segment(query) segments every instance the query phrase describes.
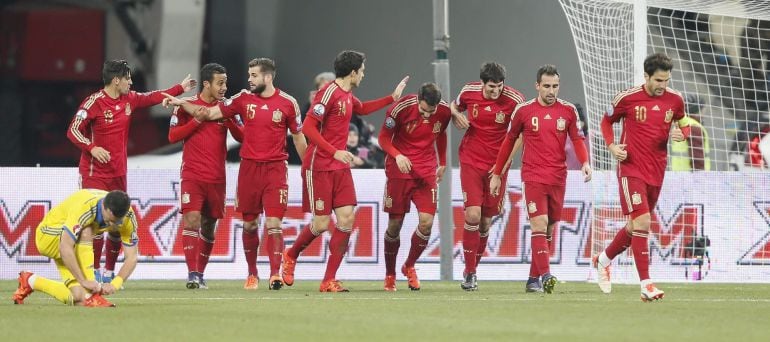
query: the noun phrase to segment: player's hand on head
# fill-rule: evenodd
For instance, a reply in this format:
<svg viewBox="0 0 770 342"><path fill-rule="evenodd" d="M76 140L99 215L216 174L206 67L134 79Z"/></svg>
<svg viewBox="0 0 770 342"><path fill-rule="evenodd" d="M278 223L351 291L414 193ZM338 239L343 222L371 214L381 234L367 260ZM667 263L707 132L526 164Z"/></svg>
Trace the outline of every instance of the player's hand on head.
<svg viewBox="0 0 770 342"><path fill-rule="evenodd" d="M490 193L492 193L496 197L499 193L500 188L501 184L501 179L500 175L498 175L492 174L490 180Z"/></svg>
<svg viewBox="0 0 770 342"><path fill-rule="evenodd" d="M466 116L462 114L453 114L452 117L452 122L454 126L458 129L463 130L469 128L469 122Z"/></svg>
<svg viewBox="0 0 770 342"><path fill-rule="evenodd" d="M401 96L403 92L410 77L411 76L406 76L398 83L393 93L392 92L392 96L394 100L398 100Z"/></svg>
<svg viewBox="0 0 770 342"><path fill-rule="evenodd" d="M412 165L410 160L406 157L402 155L398 155L395 159L398 167L401 172L404 173L408 173L411 171L411 167Z"/></svg>
<svg viewBox="0 0 770 342"><path fill-rule="evenodd" d="M627 157L627 151L625 150L626 144L611 144L608 148L612 154L616 159L617 160L621 162L625 160Z"/></svg>
<svg viewBox="0 0 770 342"><path fill-rule="evenodd" d="M185 92L195 89L197 82L195 79L192 79L190 74L188 74L180 83L180 84L183 88Z"/></svg>
<svg viewBox="0 0 770 342"><path fill-rule="evenodd" d="M676 142L679 142L684 141L684 136L682 131L678 126L674 126L670 134L671 139Z"/></svg>
<svg viewBox="0 0 770 342"><path fill-rule="evenodd" d="M91 155L98 161L102 163L107 163L109 162L111 158L110 156L110 152L103 148L99 146L94 146L90 151Z"/></svg>
<svg viewBox="0 0 770 342"><path fill-rule="evenodd" d="M349 164L353 161L354 155L351 153L345 150L337 150L334 154L334 159L344 163Z"/></svg>

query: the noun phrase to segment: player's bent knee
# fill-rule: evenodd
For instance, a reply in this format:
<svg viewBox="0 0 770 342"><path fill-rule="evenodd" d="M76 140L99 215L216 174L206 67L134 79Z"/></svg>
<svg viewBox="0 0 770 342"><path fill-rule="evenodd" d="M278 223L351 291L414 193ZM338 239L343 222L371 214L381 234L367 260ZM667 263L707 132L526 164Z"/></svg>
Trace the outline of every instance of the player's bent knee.
<svg viewBox="0 0 770 342"><path fill-rule="evenodd" d="M480 207L470 207L465 209L465 220L470 223L474 223L482 221L481 220L481 211Z"/></svg>

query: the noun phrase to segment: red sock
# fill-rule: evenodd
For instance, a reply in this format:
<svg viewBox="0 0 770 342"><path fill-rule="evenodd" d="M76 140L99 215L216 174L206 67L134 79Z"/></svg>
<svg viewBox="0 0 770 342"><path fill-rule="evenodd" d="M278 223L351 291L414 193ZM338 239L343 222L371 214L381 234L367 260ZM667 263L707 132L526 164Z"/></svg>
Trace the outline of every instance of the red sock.
<svg viewBox="0 0 770 342"><path fill-rule="evenodd" d="M631 244L632 240L631 236L625 228L621 228L616 234L616 235L610 244L605 250L606 255L609 259L613 259L619 254L626 250Z"/></svg>
<svg viewBox="0 0 770 342"><path fill-rule="evenodd" d="M101 258L104 245L104 234L98 234L93 237L94 264L94 269L97 270L101 268L100 261L101 263Z"/></svg>
<svg viewBox="0 0 770 342"><path fill-rule="evenodd" d="M320 234L315 233L313 229L312 225L308 225L303 229L301 231L291 248L287 249L287 254L292 258L296 260L301 252L317 238Z"/></svg>
<svg viewBox="0 0 770 342"><path fill-rule="evenodd" d="M268 253L270 253L270 264L271 276L276 275L280 273L280 268L282 260L282 255L284 247L284 242L282 234L279 228L274 232L268 232Z"/></svg>
<svg viewBox="0 0 770 342"><path fill-rule="evenodd" d="M384 250L386 270L386 275L396 275L396 262L397 256L400 246L400 238L391 238L386 232L384 239Z"/></svg>
<svg viewBox="0 0 770 342"><path fill-rule="evenodd" d="M539 271L538 271L536 259L532 256L531 261L529 275L530 278L538 278L539 276ZM547 235L546 238L549 251L550 251L551 247L552 237L551 235Z"/></svg>
<svg viewBox="0 0 770 342"><path fill-rule="evenodd" d="M480 235L478 231L478 223L473 224L466 221L463 232L463 253L465 264L464 274L476 273L477 252L479 247L480 239Z"/></svg>
<svg viewBox="0 0 770 342"><path fill-rule="evenodd" d="M351 233L349 228L344 231L338 226L332 233L332 237L329 244L330 255L327 264L327 266L323 281L336 279L336 273L343 259L346 252L347 252L349 239Z"/></svg>
<svg viewBox="0 0 770 342"><path fill-rule="evenodd" d="M120 253L121 247L121 242L120 238L115 239L107 235L106 244L105 269L109 271L114 271L117 260Z"/></svg>
<svg viewBox="0 0 770 342"><path fill-rule="evenodd" d="M199 234L197 230L190 230L185 228L182 232L182 241L186 264L189 272L198 272L197 261L199 243L198 242L199 238Z"/></svg>
<svg viewBox="0 0 770 342"><path fill-rule="evenodd" d="M650 279L649 272L649 259L648 232L641 230L633 230L633 237L631 238L632 250L634 260L638 273L640 281Z"/></svg>
<svg viewBox="0 0 770 342"><path fill-rule="evenodd" d="M430 235L425 235L420 232L419 229L416 229L411 238L411 244L408 256L404 264L407 267L414 267L417 260L426 248L429 240Z"/></svg>
<svg viewBox="0 0 770 342"><path fill-rule="evenodd" d="M214 245L214 240L210 240L202 235L200 235L197 248L198 252L197 259L197 272L203 274L207 265L209 261L210 255Z"/></svg>
<svg viewBox="0 0 770 342"><path fill-rule="evenodd" d="M488 236L489 232L485 232L487 233L480 234L479 246L477 255L476 260L476 267L478 266L483 255L484 254L487 247Z"/></svg>
<svg viewBox="0 0 770 342"><path fill-rule="evenodd" d="M546 234L542 232L533 232L531 236L532 252L532 258L537 268L538 276L543 275L550 273L549 260L549 252L548 244L546 238Z"/></svg>
<svg viewBox="0 0 770 342"><path fill-rule="evenodd" d="M242 235L243 247L244 251L246 260L248 265L248 275L252 275L257 276L257 269L256 265L259 243L259 236L258 229L254 229L254 230L250 232L244 229Z"/></svg>

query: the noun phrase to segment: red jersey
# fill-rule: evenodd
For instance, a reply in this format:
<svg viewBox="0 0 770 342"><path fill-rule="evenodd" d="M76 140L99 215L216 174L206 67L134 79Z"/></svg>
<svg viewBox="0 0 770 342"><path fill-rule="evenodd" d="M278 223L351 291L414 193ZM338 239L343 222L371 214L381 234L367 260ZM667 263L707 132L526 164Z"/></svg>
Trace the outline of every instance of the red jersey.
<svg viewBox="0 0 770 342"><path fill-rule="evenodd" d="M479 169L488 170L494 165L497 154L508 130L510 116L516 106L524 102L525 98L523 94L511 87L504 86L501 95L495 100L483 98L483 84L479 82L472 82L465 85L456 99L455 104L460 111L468 111L467 115L470 125L461 142L459 149L460 164L467 164Z"/></svg>
<svg viewBox="0 0 770 342"><path fill-rule="evenodd" d="M618 164L619 177L633 177L641 179L652 186L661 186L663 182L667 160L667 146L672 122L680 120L685 116L683 99L680 93L668 88L661 96L652 96L647 93L643 86L636 86L620 93L614 98L612 110L607 113L610 121L614 123L623 119L623 126L620 144L626 144L627 159Z"/></svg>
<svg viewBox="0 0 770 342"><path fill-rule="evenodd" d="M566 157L565 145L568 137L575 143L583 143L584 137L581 131L577 128L579 119L576 108L571 103L559 99L553 104L549 106L544 106L535 98L520 105L514 110L511 123L511 129L508 134L511 141L515 141L519 134L523 134L523 144L521 177L524 182L533 182L552 185L565 185L567 176Z"/></svg>
<svg viewBox="0 0 770 342"><path fill-rule="evenodd" d="M209 183L225 183L225 163L227 151L227 131L229 127L233 130L238 130L239 118L228 118L216 121L209 121L199 122L181 107L176 107L170 120L170 132L169 136L175 138L171 143L183 138L183 153L181 169L181 179L199 181ZM219 100L209 104L199 96L186 99L192 104L208 107L218 106ZM238 139L238 133L234 132L234 136Z"/></svg>
<svg viewBox="0 0 770 342"><path fill-rule="evenodd" d="M166 90L143 93L132 91L115 99L111 98L103 89L89 96L80 106L68 129L67 136L74 144L82 150L79 166L80 175L103 178L112 178L127 175L127 146L131 115L134 110L151 106L161 103L164 97L160 92L165 92L175 96L182 94L184 90L181 85L176 85ZM99 162L90 154L90 150L97 146L102 147L110 153L110 160L106 163Z"/></svg>
<svg viewBox="0 0 770 342"><path fill-rule="evenodd" d="M294 134L300 133L302 123L298 104L292 96L276 88L274 94L265 98L245 90L220 103L219 107L224 117L229 118L239 113L244 123L244 140L240 152L241 158L263 162L272 161L283 161L288 159L288 154L286 148L286 133L287 129Z"/></svg>
<svg viewBox="0 0 770 342"><path fill-rule="evenodd" d="M312 117L320 123L320 136L335 150L346 150L346 145L350 121L354 111L360 114L367 114L370 109L364 109L361 101L353 95L352 91L345 91L334 80L321 88L316 94L311 104L307 117ZM308 141L308 146L303 163L303 168L309 170L328 171L349 168L349 164L334 160L334 151L330 151L319 145L320 141L315 141L312 135L306 134ZM390 101L382 106L392 102L392 97Z"/></svg>
<svg viewBox="0 0 770 342"><path fill-rule="evenodd" d="M438 105L434 114L424 119L419 111L419 102L416 95L409 95L402 98L389 108L381 130L380 138L380 144L388 154L385 160L385 173L388 178L395 178L408 179L417 178L426 179L435 176L438 165L437 150L443 166L446 162L446 129L451 119L451 111L446 102L441 101ZM411 172L407 174L402 173L398 168L394 157L400 153L411 160L412 167ZM443 135L443 145L438 141ZM438 148L433 148L435 143Z"/></svg>

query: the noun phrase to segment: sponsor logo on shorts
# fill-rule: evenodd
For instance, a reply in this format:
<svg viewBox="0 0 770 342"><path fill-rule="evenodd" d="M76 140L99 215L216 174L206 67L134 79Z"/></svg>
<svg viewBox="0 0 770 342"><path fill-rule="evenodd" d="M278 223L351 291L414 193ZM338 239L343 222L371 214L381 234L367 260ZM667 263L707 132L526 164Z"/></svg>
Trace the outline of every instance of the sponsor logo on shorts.
<svg viewBox="0 0 770 342"><path fill-rule="evenodd" d="M391 208L393 203L392 197L388 196L387 195L384 199L384 206L387 208Z"/></svg>
<svg viewBox="0 0 770 342"><path fill-rule="evenodd" d="M467 202L467 192L463 192L462 194L463 196L463 202Z"/></svg>
<svg viewBox="0 0 770 342"><path fill-rule="evenodd" d="M527 206L528 211L529 213L533 213L537 212L537 207L535 202L529 202Z"/></svg>
<svg viewBox="0 0 770 342"><path fill-rule="evenodd" d="M190 194L188 193L184 193L182 196L182 203L185 204L191 203L190 202Z"/></svg>
<svg viewBox="0 0 770 342"><path fill-rule="evenodd" d="M323 211L324 209L324 201L321 199L317 199L315 202L315 207L316 211Z"/></svg>
<svg viewBox="0 0 770 342"><path fill-rule="evenodd" d="M642 203L642 199L640 194L636 192L632 195L632 204L635 205L639 205Z"/></svg>

